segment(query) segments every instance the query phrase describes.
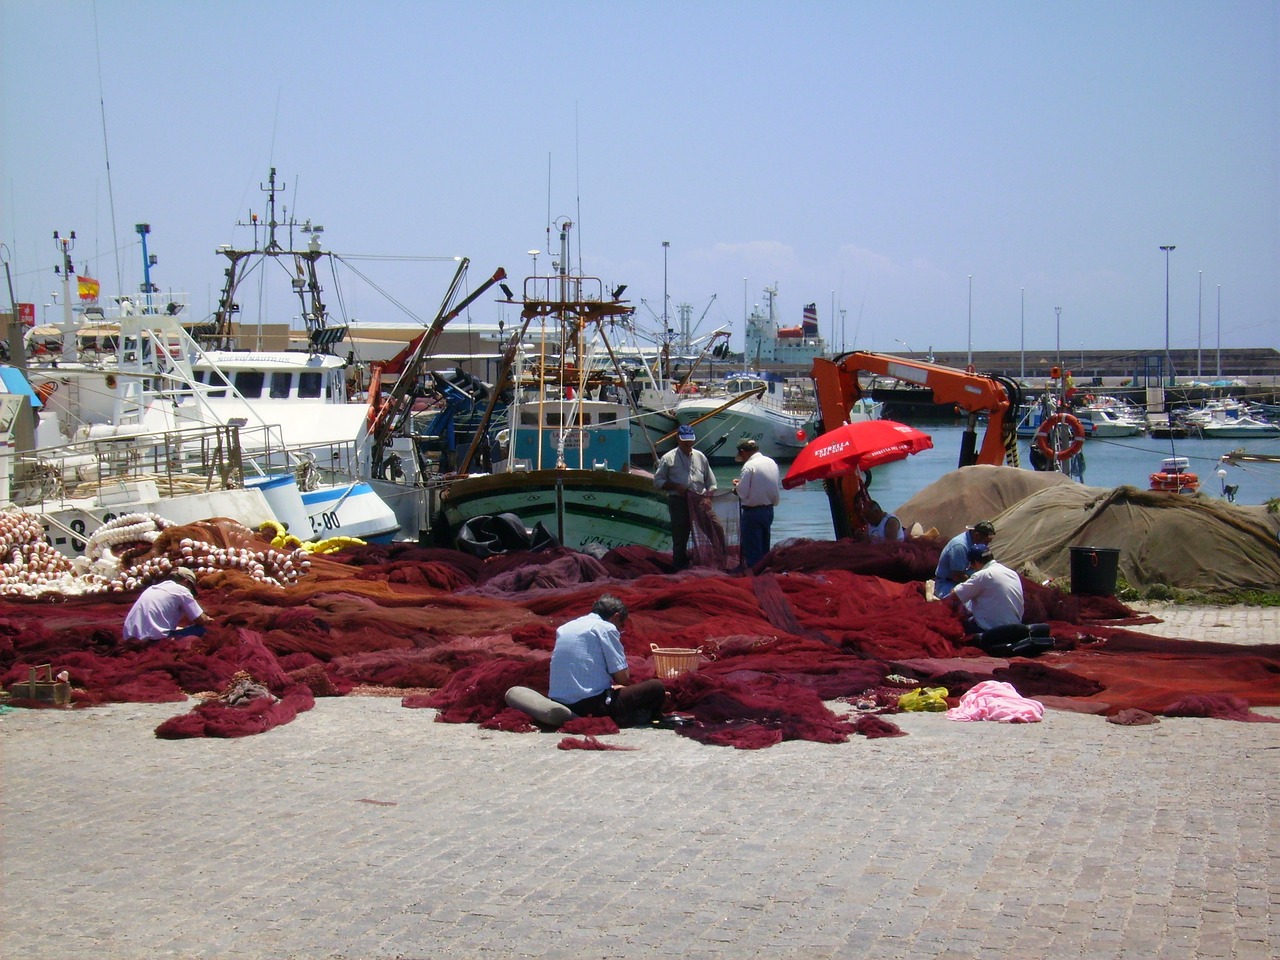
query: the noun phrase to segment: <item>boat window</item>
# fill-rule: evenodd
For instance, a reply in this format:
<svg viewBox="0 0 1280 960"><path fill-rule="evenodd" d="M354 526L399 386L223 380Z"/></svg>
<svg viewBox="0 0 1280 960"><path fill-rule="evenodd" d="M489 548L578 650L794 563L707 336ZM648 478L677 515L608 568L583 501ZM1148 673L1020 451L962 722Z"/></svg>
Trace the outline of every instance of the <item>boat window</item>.
<svg viewBox="0 0 1280 960"><path fill-rule="evenodd" d="M204 371L196 370L193 373L193 381L198 384L203 384L205 381L205 376Z"/></svg>
<svg viewBox="0 0 1280 960"><path fill-rule="evenodd" d="M561 426L563 422L562 414L558 411L548 411L546 415L546 426Z"/></svg>
<svg viewBox="0 0 1280 960"><path fill-rule="evenodd" d="M299 374L298 398L314 399L322 396L323 384L323 375L318 372L303 372Z"/></svg>
<svg viewBox="0 0 1280 960"><path fill-rule="evenodd" d="M618 422L618 417L616 411L601 411L599 415L599 424L612 424Z"/></svg>
<svg viewBox="0 0 1280 960"><path fill-rule="evenodd" d="M522 426L538 426L536 410L522 410L520 418Z"/></svg>
<svg viewBox="0 0 1280 960"><path fill-rule="evenodd" d="M219 388L210 390L209 395L212 398L220 398L226 396L226 390L227 382L224 376L218 371L210 371L209 376L209 386Z"/></svg>
<svg viewBox="0 0 1280 960"><path fill-rule="evenodd" d="M292 381L292 373L287 371L276 371L271 374L269 394L270 398L277 399L286 398L290 396Z"/></svg>
<svg viewBox="0 0 1280 960"><path fill-rule="evenodd" d="M246 399L261 398L265 376L263 371L243 370L235 373L235 386L238 393Z"/></svg>

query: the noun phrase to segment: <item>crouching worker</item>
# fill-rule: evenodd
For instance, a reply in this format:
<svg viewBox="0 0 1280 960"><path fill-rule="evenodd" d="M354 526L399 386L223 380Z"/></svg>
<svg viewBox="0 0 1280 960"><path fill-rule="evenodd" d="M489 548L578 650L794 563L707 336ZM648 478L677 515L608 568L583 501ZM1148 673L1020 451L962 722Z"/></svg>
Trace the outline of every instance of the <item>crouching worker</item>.
<svg viewBox="0 0 1280 960"><path fill-rule="evenodd" d="M168 579L160 581L146 588L139 596L124 620L123 634L125 641L150 641L194 635L203 636L208 619L195 597L197 586L197 575L189 568L179 567L172 571Z"/></svg>
<svg viewBox="0 0 1280 960"><path fill-rule="evenodd" d="M968 550L969 576L952 589L946 600L961 615L966 634L978 634L1000 627L1021 623L1024 613L1024 599L1020 576L1015 571L995 560L988 545L979 542Z"/></svg>
<svg viewBox="0 0 1280 960"><path fill-rule="evenodd" d="M664 684L657 679L632 684L620 638L620 632L628 616L625 603L610 594L604 594L596 601L590 613L564 624L558 629L550 666L549 698L566 706L579 716L609 716L621 727L653 724L663 720L662 709L666 694Z"/></svg>

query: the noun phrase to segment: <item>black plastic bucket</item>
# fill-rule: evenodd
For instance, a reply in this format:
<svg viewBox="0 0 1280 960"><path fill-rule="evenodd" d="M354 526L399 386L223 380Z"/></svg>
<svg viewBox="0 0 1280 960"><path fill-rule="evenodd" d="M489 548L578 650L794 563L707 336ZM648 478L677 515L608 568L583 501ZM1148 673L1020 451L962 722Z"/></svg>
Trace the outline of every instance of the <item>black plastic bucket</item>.
<svg viewBox="0 0 1280 960"><path fill-rule="evenodd" d="M1112 596L1115 592L1118 571L1119 549L1084 546L1070 547L1071 593L1083 595Z"/></svg>

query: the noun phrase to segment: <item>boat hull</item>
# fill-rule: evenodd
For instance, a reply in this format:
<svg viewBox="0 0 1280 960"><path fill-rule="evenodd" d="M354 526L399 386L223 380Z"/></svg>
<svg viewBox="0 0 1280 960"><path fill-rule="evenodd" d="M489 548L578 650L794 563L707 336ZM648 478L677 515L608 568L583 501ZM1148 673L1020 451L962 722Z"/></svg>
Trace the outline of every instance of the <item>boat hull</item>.
<svg viewBox="0 0 1280 960"><path fill-rule="evenodd" d="M580 550L592 546L610 548L637 544L654 549L669 549L671 537L667 496L655 488L651 476L602 470L542 470L472 476L451 482L441 498L441 512L446 529L436 531L452 539L466 522L480 516L514 513L527 528L541 524L565 546Z"/></svg>

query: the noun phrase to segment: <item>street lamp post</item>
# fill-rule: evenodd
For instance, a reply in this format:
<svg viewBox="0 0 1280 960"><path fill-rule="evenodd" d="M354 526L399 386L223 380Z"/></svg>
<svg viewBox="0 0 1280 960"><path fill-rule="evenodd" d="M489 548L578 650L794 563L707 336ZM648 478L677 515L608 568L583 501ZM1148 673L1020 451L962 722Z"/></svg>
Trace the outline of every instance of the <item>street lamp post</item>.
<svg viewBox="0 0 1280 960"><path fill-rule="evenodd" d="M972 276L968 276L968 342L967 365L972 368L973 362L972 339Z"/></svg>
<svg viewBox="0 0 1280 960"><path fill-rule="evenodd" d="M1168 384L1172 386L1174 382L1174 370L1171 357L1170 346L1169 301L1169 253L1176 249L1175 245L1161 245L1160 249L1166 253L1166 283L1165 338L1165 361L1169 366Z"/></svg>
<svg viewBox="0 0 1280 960"><path fill-rule="evenodd" d="M1221 337L1221 285L1217 285L1217 379L1222 379Z"/></svg>
<svg viewBox="0 0 1280 960"><path fill-rule="evenodd" d="M1025 380L1026 375L1025 370L1025 288L1021 289L1020 334L1020 380Z"/></svg>
<svg viewBox="0 0 1280 960"><path fill-rule="evenodd" d="M1198 298L1197 321L1197 379L1201 379L1203 375L1202 372L1202 303L1203 281L1203 271L1198 271Z"/></svg>

